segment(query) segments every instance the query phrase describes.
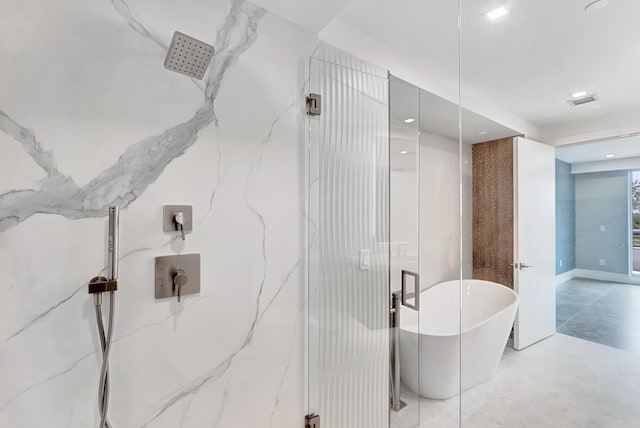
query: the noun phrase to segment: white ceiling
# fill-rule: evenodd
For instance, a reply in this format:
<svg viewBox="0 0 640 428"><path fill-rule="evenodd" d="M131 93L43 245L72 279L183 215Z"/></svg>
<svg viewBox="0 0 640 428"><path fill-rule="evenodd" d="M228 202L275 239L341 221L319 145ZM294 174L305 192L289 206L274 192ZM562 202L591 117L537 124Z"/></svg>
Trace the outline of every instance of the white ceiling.
<svg viewBox="0 0 640 428"><path fill-rule="evenodd" d="M304 28L317 33L329 23L351 0L252 0L253 3L266 9L273 13L299 25Z"/></svg>
<svg viewBox="0 0 640 428"><path fill-rule="evenodd" d="M463 0L462 37L462 100L464 104L465 91L482 94L531 123L541 128L640 108L640 0L613 0L606 9L586 14L583 7L592 0ZM431 72L456 78L458 73L457 38L457 2L428 0L353 0L338 16L339 20L361 32L407 54L429 59ZM599 109L590 105L579 108L570 107L566 102L570 94L579 90L596 93L600 96ZM508 8L511 14L492 24L483 14L501 4Z"/></svg>
<svg viewBox="0 0 640 428"><path fill-rule="evenodd" d="M640 136L631 136L629 137L584 144L579 144L558 148L556 151L556 157L565 162L573 164L598 161L615 160L640 156ZM616 156L610 159L606 158L606 154L613 154Z"/></svg>
<svg viewBox="0 0 640 428"><path fill-rule="evenodd" d="M581 137L578 128L586 128L590 121L608 122L604 118L627 116L621 127L640 128L640 117L629 119L631 111L640 110L640 0L611 0L607 8L587 14L583 8L593 0L462 0L461 71L458 56L458 1L433 0L253 0L259 5L314 32L339 24L380 43L380 49L390 49L406 58L415 58L416 72L428 82L457 84L459 70L461 74L463 104L501 123L508 121L504 111L513 115L512 126L521 119L522 129L551 135L554 143L565 140L584 141L592 138ZM599 94L598 104L574 108L567 103L570 94L580 90ZM500 5L504 5L511 13L495 22L490 22L484 14ZM602 129L598 129L599 134L611 136L620 134ZM431 88L432 92L454 101L450 96ZM479 101L488 103L486 110Z"/></svg>
<svg viewBox="0 0 640 428"><path fill-rule="evenodd" d="M614 0L603 10L586 13L583 7L593 0L507 0L506 5L512 12L492 26L482 14L495 6L496 2L489 0L466 1L463 23L463 83L496 97L500 103L535 125L541 128L561 123L599 116L640 107L640 24L640 0ZM568 105L569 94L582 90L600 95L599 109L589 105L576 108Z"/></svg>

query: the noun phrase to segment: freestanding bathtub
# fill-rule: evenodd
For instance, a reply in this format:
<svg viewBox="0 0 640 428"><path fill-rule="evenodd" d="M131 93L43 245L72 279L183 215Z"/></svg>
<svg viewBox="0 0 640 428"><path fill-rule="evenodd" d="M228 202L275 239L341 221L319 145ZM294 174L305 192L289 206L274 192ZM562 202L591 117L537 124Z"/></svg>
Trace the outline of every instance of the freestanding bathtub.
<svg viewBox="0 0 640 428"><path fill-rule="evenodd" d="M455 280L441 283L421 292L420 314L403 306L401 311L400 352L401 378L412 392L430 399L445 399L453 396L467 389L491 377L501 358L513 324L519 301L518 295L510 289L502 285L487 281L475 280ZM460 385L460 346L462 346L462 381ZM462 318L460 321L460 289L462 285Z"/></svg>

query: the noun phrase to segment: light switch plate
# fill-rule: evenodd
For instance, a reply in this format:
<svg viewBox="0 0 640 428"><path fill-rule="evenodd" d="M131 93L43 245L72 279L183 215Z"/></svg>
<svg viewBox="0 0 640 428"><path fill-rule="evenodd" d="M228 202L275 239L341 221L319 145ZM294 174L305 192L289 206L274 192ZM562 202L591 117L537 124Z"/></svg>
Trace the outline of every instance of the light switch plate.
<svg viewBox="0 0 640 428"><path fill-rule="evenodd" d="M370 267L370 250L368 249L361 249L359 254L360 268L361 271L368 270Z"/></svg>
<svg viewBox="0 0 640 428"><path fill-rule="evenodd" d="M184 214L184 232L187 233L193 231L193 211L192 206L188 205L165 205L163 208L163 228L164 232L180 232L176 229L174 221L174 217L176 213L181 212Z"/></svg>
<svg viewBox="0 0 640 428"><path fill-rule="evenodd" d="M201 278L200 274L201 260L200 254L187 254L183 255L177 255L156 257L155 262L155 298L158 299L170 297L177 298L177 290L173 284L173 273L179 269L183 270L188 279L186 283L181 288L181 296L196 294L200 293L200 283Z"/></svg>

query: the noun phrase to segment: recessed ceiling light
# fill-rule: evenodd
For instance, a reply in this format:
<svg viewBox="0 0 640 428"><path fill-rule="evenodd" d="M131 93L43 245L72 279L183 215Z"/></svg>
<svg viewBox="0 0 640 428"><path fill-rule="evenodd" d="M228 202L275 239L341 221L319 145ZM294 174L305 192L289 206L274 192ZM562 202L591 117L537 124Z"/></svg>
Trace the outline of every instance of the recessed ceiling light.
<svg viewBox="0 0 640 428"><path fill-rule="evenodd" d="M415 119L413 118L408 118L403 121L406 123L411 123L415 122Z"/></svg>
<svg viewBox="0 0 640 428"><path fill-rule="evenodd" d="M585 91L580 91L573 93L571 96L574 98L579 98L583 97L587 95L587 92Z"/></svg>
<svg viewBox="0 0 640 428"><path fill-rule="evenodd" d="M612 158L616 155L612 154L608 154L604 157L607 158Z"/></svg>
<svg viewBox="0 0 640 428"><path fill-rule="evenodd" d="M609 3L609 0L597 0L588 4L585 8L585 12L590 12L602 9L606 7Z"/></svg>
<svg viewBox="0 0 640 428"><path fill-rule="evenodd" d="M405 150L403 150L399 153L405 155L405 154L409 153Z"/></svg>
<svg viewBox="0 0 640 428"><path fill-rule="evenodd" d="M481 135L485 135L488 134L488 131L484 130L483 131L479 131L480 136Z"/></svg>
<svg viewBox="0 0 640 428"><path fill-rule="evenodd" d="M508 10L503 6L501 6L487 13L488 18L493 21L494 21L508 14Z"/></svg>

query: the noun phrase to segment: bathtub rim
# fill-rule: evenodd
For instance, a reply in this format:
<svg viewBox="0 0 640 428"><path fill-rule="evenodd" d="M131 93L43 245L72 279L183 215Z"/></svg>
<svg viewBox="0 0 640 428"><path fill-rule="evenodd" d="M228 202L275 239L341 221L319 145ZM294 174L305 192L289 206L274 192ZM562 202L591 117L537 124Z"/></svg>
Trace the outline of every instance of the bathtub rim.
<svg viewBox="0 0 640 428"><path fill-rule="evenodd" d="M519 304L520 297L514 290L501 284L490 281L475 279L465 279L459 280L453 280L443 281L425 289L421 290L421 294L431 289L451 282L474 281L490 284L501 287L509 291L514 297L514 301L499 311L482 321L472 325L464 330L458 332L447 334L438 334L418 331L417 324L413 323L406 326L400 326L400 329L408 333L416 334L421 336L442 337L450 337L461 336L494 319L510 309L515 305L517 311Z"/></svg>

